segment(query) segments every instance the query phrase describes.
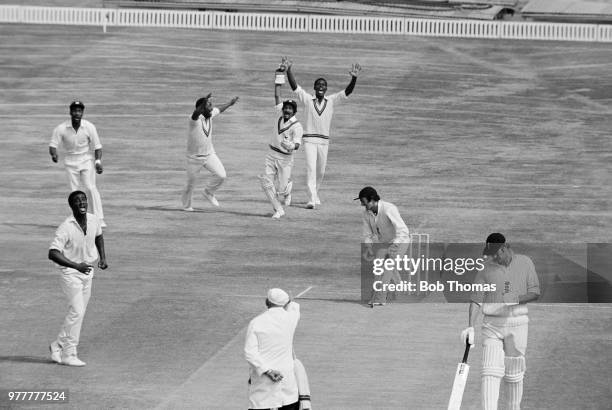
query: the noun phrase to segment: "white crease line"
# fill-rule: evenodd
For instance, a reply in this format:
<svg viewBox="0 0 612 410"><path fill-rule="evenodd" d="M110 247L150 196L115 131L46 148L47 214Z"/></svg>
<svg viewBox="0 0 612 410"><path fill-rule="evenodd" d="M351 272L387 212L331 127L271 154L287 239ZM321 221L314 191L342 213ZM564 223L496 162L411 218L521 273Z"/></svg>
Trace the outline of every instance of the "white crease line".
<svg viewBox="0 0 612 410"><path fill-rule="evenodd" d="M608 303L594 304L596 303L587 303L578 305L574 304L558 303L553 304L543 303L534 303L530 305L533 307L541 306L550 307L579 308L583 308L606 309L612 309L612 304Z"/></svg>

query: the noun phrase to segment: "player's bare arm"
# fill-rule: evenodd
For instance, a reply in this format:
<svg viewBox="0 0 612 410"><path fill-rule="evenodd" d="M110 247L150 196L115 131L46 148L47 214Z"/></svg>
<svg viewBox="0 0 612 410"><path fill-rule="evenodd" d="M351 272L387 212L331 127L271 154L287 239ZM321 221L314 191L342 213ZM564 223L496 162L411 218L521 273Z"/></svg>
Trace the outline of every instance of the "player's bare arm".
<svg viewBox="0 0 612 410"><path fill-rule="evenodd" d="M239 101L239 97L237 96L235 96L227 103L220 105L217 107L221 113L228 109L230 107L237 103Z"/></svg>
<svg viewBox="0 0 612 410"><path fill-rule="evenodd" d="M351 80L347 87L346 86L345 92L346 96L349 96L353 91L356 84L357 78L361 70L361 66L357 63L355 63L354 65L353 63L351 70L350 69L349 73L351 76Z"/></svg>
<svg viewBox="0 0 612 410"><path fill-rule="evenodd" d="M95 239L95 245L98 251L99 255L98 267L103 270L108 268L108 266L106 262L106 257L105 252L103 235L98 235Z"/></svg>
<svg viewBox="0 0 612 410"><path fill-rule="evenodd" d="M56 163L58 162L58 158L57 149L54 147L49 147L49 153L53 162Z"/></svg>
<svg viewBox="0 0 612 410"><path fill-rule="evenodd" d="M57 249L50 249L48 254L48 258L52 261L59 265L77 270L84 274L88 274L93 266L84 262L80 263L76 263L65 257L63 253Z"/></svg>
<svg viewBox="0 0 612 410"><path fill-rule="evenodd" d="M94 151L95 157L95 165L96 171L98 174L102 174L103 172L102 159L102 149L97 149Z"/></svg>
<svg viewBox="0 0 612 410"><path fill-rule="evenodd" d="M275 89L274 93L275 97L275 105L277 105L281 103L281 84L275 84Z"/></svg>

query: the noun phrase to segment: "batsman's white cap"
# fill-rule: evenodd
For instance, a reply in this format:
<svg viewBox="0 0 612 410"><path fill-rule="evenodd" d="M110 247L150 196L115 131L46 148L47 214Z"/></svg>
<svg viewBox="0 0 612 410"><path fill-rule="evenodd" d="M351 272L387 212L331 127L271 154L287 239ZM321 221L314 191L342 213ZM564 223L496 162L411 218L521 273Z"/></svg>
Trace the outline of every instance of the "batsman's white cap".
<svg viewBox="0 0 612 410"><path fill-rule="evenodd" d="M271 303L279 306L283 306L287 304L289 301L289 295L283 290L279 288L273 288L268 291L267 298L270 302Z"/></svg>

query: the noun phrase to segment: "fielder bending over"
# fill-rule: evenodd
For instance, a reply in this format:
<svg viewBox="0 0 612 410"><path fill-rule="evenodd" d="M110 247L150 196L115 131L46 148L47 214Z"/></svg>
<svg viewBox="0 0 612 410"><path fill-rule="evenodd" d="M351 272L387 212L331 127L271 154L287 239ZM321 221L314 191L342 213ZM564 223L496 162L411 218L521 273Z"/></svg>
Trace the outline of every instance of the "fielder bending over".
<svg viewBox="0 0 612 410"><path fill-rule="evenodd" d="M296 94L298 99L304 106L306 118L304 136L304 148L307 166L307 174L308 200L306 208L313 209L321 203L318 193L324 177L327 160L331 123L335 104L347 98L353 91L361 68L359 64L354 64L350 70L351 80L345 90L326 96L327 82L324 78L318 78L314 83L315 97L308 93L298 85L291 69L293 64L287 57L283 57L281 65L287 67L287 78L292 89Z"/></svg>
<svg viewBox="0 0 612 410"><path fill-rule="evenodd" d="M533 262L525 255L515 254L505 242L504 236L499 233L492 233L487 238L483 255L490 256L493 260L475 276L474 284L495 284L497 291L485 292L476 292L472 295L469 310L469 327L462 331L461 336L463 344L467 338L469 344L474 345L474 325L481 308L484 315L482 327L483 349L481 400L483 410L496 410L498 406L499 390L502 377L504 381L505 395L509 409L516 410L520 409L523 391L523 379L526 368L525 359L529 321L526 303L537 299L540 294L539 282Z"/></svg>
<svg viewBox="0 0 612 410"><path fill-rule="evenodd" d="M184 211L193 211L192 202L192 197L197 174L205 167L213 175L203 192L204 197L214 206L218 207L219 203L215 196L215 192L222 184L226 178L225 168L216 154L212 142L212 119L237 102L239 97L232 98L230 102L214 108L211 101L212 94L210 93L204 97L198 99L195 104L195 109L190 118L189 123L187 149L187 184L182 195L182 203Z"/></svg>
<svg viewBox="0 0 612 410"><path fill-rule="evenodd" d="M275 122L275 129L269 141L269 150L265 160L265 169L263 174L259 176L262 188L274 208L273 218L278 219L285 214L283 206L289 206L291 202L291 192L292 188L291 173L294 161L293 152L298 149L301 143L303 131L301 124L296 120L297 104L294 100L287 100L281 103L280 90L285 78L281 75L275 82L275 111L282 114Z"/></svg>

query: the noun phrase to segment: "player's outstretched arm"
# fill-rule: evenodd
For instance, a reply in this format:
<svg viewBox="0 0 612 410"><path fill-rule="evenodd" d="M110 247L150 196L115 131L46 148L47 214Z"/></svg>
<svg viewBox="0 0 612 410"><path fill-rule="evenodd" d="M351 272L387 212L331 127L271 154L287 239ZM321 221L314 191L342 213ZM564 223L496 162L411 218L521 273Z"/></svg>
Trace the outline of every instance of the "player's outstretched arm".
<svg viewBox="0 0 612 410"><path fill-rule="evenodd" d="M356 84L357 78L361 70L361 66L357 63L355 63L354 65L353 63L351 70L350 69L349 73L351 76L351 80L347 87L346 86L345 92L346 96L349 96L353 91Z"/></svg>
<svg viewBox="0 0 612 410"><path fill-rule="evenodd" d="M286 57L282 57L282 63L280 63L286 67L287 78L290 86L293 91L297 90L298 85L292 70L292 61L290 60Z"/></svg>
<svg viewBox="0 0 612 410"><path fill-rule="evenodd" d="M237 96L235 96L227 103L221 105L216 108L218 108L220 113L224 112L224 111L235 104L239 101L239 97Z"/></svg>
<svg viewBox="0 0 612 410"><path fill-rule="evenodd" d="M277 105L281 103L281 84L275 84L275 92L274 90L275 98L275 105Z"/></svg>

